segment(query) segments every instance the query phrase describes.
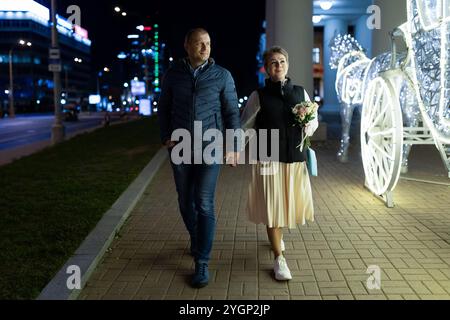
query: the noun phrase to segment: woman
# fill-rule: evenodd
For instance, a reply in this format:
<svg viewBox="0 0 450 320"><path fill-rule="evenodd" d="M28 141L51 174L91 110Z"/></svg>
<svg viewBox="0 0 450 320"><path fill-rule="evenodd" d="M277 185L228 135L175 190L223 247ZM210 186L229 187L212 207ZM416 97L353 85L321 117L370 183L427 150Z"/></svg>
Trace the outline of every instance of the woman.
<svg viewBox="0 0 450 320"><path fill-rule="evenodd" d="M314 120L307 124L304 129L294 125L294 116L291 110L295 105L303 101L310 101L307 93L302 87L293 85L287 76L289 65L287 51L280 47L272 47L264 53L264 66L269 77L264 87L252 93L241 116L241 122L244 129L254 128L258 133L258 129L279 130L279 159L275 161L259 161L252 167L252 178L249 189L249 197L248 206L249 220L257 224L261 223L266 225L268 237L275 257L274 266L275 280L291 280L292 276L282 252L285 250L282 238L282 227L293 229L300 223L304 225L306 220L314 221L314 213L310 181L306 164L306 147L302 152L298 147L302 140L302 129L306 135L311 136L318 127L317 113ZM267 174L267 165L271 167Z"/></svg>

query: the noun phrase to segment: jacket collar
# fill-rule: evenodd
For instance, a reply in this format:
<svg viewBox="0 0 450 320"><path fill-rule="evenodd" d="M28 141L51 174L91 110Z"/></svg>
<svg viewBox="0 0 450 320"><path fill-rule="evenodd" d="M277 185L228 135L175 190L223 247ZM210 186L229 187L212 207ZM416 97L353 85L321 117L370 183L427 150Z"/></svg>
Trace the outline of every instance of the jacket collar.
<svg viewBox="0 0 450 320"><path fill-rule="evenodd" d="M190 72L192 68L187 57L185 57L179 61L179 64L186 70ZM209 68L215 64L215 62L213 58L209 58L207 64L203 66L203 65L201 66L202 70L203 71Z"/></svg>
<svg viewBox="0 0 450 320"><path fill-rule="evenodd" d="M271 92L274 93L278 94L283 95L288 92L292 91L293 86L290 78L286 77L286 79L284 83L281 81L275 82L270 79L271 78L266 79L265 84L265 88Z"/></svg>

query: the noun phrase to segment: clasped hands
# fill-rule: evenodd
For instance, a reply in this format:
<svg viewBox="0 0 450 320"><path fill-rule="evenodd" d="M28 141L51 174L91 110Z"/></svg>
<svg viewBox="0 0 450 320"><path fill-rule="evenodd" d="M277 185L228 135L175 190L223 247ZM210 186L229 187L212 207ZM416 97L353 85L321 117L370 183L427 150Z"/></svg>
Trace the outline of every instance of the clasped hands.
<svg viewBox="0 0 450 320"><path fill-rule="evenodd" d="M225 164L229 165L232 167L236 167L238 163L240 156L240 152L227 152L224 158L225 162ZM164 144L167 149L174 147L176 144L176 142L169 140L167 140Z"/></svg>

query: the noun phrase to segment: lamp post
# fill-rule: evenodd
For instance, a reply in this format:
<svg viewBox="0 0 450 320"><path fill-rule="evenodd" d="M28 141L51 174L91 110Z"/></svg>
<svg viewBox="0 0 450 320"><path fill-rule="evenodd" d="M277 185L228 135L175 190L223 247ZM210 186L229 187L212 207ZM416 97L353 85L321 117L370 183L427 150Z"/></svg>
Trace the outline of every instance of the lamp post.
<svg viewBox="0 0 450 320"><path fill-rule="evenodd" d="M10 79L9 88L9 117L13 118L15 117L14 102L13 76L12 59L12 55L13 49L11 48L9 52L9 75Z"/></svg>
<svg viewBox="0 0 450 320"><path fill-rule="evenodd" d="M99 95L101 99L100 86L100 77L104 76L103 75L103 71L104 72L106 73L111 71L108 67L104 67L102 70L97 73L97 95Z"/></svg>
<svg viewBox="0 0 450 320"><path fill-rule="evenodd" d="M14 96L14 90L13 85L14 87L13 72L13 52L14 48L14 44L9 51L9 80L9 117L13 118L15 117ZM19 45L24 46L25 44L29 47L31 47L32 43L31 42L27 42L21 39L18 42Z"/></svg>
<svg viewBox="0 0 450 320"><path fill-rule="evenodd" d="M110 72L110 69L108 67L104 67L102 70L97 73L97 94L100 95L100 91L99 78L103 76L103 72Z"/></svg>
<svg viewBox="0 0 450 320"><path fill-rule="evenodd" d="M55 69L53 70L54 88L54 97L55 117L55 121L52 127L52 138L51 140L53 145L63 141L65 134L65 130L64 126L62 122L61 109L61 87L60 70ZM58 57L59 59L58 36L57 30L56 11L56 0L51 0L51 8L52 30L52 49L58 52Z"/></svg>

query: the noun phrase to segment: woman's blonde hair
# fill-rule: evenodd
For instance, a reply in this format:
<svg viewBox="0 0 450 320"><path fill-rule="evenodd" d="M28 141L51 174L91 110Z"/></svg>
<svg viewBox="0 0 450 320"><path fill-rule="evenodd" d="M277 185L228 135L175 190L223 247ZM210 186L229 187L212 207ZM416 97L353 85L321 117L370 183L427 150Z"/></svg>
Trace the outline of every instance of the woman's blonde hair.
<svg viewBox="0 0 450 320"><path fill-rule="evenodd" d="M273 54L278 53L283 55L286 59L287 64L289 64L289 56L287 51L283 48L279 46L273 46L265 51L263 54L264 67L267 68L268 60Z"/></svg>

